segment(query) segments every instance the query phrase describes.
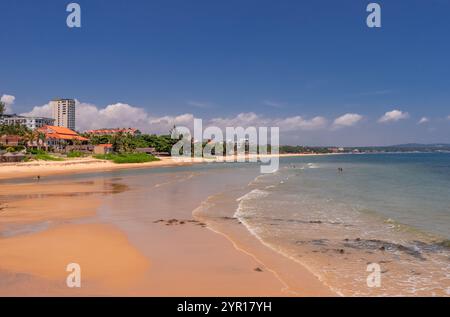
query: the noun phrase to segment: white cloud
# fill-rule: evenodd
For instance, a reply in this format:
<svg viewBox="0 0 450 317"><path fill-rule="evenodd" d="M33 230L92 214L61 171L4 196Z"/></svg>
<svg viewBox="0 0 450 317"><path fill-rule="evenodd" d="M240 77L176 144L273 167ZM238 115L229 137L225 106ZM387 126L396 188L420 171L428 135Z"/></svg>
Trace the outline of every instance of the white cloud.
<svg viewBox="0 0 450 317"><path fill-rule="evenodd" d="M175 125L182 125L191 126L194 118L193 114L185 114L177 116L166 116L160 117L152 116L143 109L123 103L119 103L108 105L104 108L100 108L93 104L80 102L76 99L76 126L77 130L82 131L93 129L125 127L132 127L137 128L144 132L151 133L168 133L171 128ZM50 104L35 107L29 112L22 115L52 117L52 110Z"/></svg>
<svg viewBox="0 0 450 317"><path fill-rule="evenodd" d="M12 107L15 101L15 96L5 94L4 93L0 99L0 101L4 103L6 107L5 108L5 113L12 113Z"/></svg>
<svg viewBox="0 0 450 317"><path fill-rule="evenodd" d="M407 119L409 118L409 114L407 112L403 112L399 110L394 110L387 112L377 121L380 123L396 122L403 119Z"/></svg>
<svg viewBox="0 0 450 317"><path fill-rule="evenodd" d="M269 127L279 127L280 131L311 130L317 130L326 127L327 121L325 118L318 116L311 119L306 119L300 116L296 116L283 118L268 118L251 112L249 113L240 113L234 117L226 118L215 118L209 121L207 125L214 125L222 128L229 127L235 127L239 126L244 127L254 126L258 127L262 126Z"/></svg>
<svg viewBox="0 0 450 317"><path fill-rule="evenodd" d="M76 124L77 130L82 131L93 129L124 127L134 127L139 129L145 133L167 133L174 125L192 128L194 117L193 113L187 113L174 116L158 116L148 113L145 109L137 107L124 103L116 103L101 107L93 104L76 101ZM308 118L301 116L273 117L257 114L253 112L249 112L227 117L218 117L202 121L204 128L208 126L217 126L223 129L226 127L248 127L252 126L259 127L279 127L281 133L285 133L292 132L292 135L297 135L297 132L320 131L323 132L340 128L355 126L363 120L365 116L354 113L348 113L336 118L330 123L326 118L319 116ZM408 113L397 110L394 110L386 113L383 117L379 119L379 122L393 122L410 117ZM44 105L35 107L29 112L23 115L51 117L53 112L49 103ZM424 117L419 122L423 123L427 122L428 118Z"/></svg>
<svg viewBox="0 0 450 317"><path fill-rule="evenodd" d="M350 127L355 125L363 119L363 116L358 114L352 113L347 113L335 119L333 123L333 128L337 129L338 128L346 127Z"/></svg>
<svg viewBox="0 0 450 317"><path fill-rule="evenodd" d="M99 108L95 105L76 101L76 122L77 130L83 131L92 129L122 127L135 127L144 132L161 133L167 133L174 125L192 127L194 118L193 114L188 113L175 116L153 116L147 113L144 109L136 107L123 103L119 103L108 105L104 108ZM315 117L309 120L299 116L271 119L252 113L241 113L233 117L220 117L205 121L203 126L217 126L221 128L241 126L244 127L255 126L280 127L280 131L311 130L315 130L323 128L327 125L327 120L322 117ZM52 111L50 104L35 107L29 112L22 115L51 117Z"/></svg>
<svg viewBox="0 0 450 317"><path fill-rule="evenodd" d="M326 127L328 122L324 117L318 116L311 119L305 119L299 115L294 117L288 117L284 119L278 119L274 120L274 126L279 126L281 131L288 131L303 130L307 131L318 130Z"/></svg>
<svg viewBox="0 0 450 317"><path fill-rule="evenodd" d="M22 113L21 115L27 116L46 117L51 117L52 115L52 109L49 103L41 106L35 106L31 111L26 113Z"/></svg>
<svg viewBox="0 0 450 317"><path fill-rule="evenodd" d="M447 118L447 120L450 120L450 114Z"/></svg>
<svg viewBox="0 0 450 317"><path fill-rule="evenodd" d="M430 120L430 119L426 117L422 117L418 122L418 124L425 124L431 121Z"/></svg>
<svg viewBox="0 0 450 317"><path fill-rule="evenodd" d="M163 116L159 117L147 113L145 109L137 107L124 103L115 103L102 108L89 103L80 102L76 99L76 126L77 130L82 131L93 129L123 127L135 127L146 133L167 133L174 125L192 128L195 115L188 113L175 116ZM247 127L252 126L259 127L263 126L268 127L279 127L281 132L296 131L312 131L327 128L328 122L324 117L318 116L308 119L301 116L296 116L280 118L270 118L251 112L249 113L240 113L233 117L219 117L208 120L204 120L203 127L212 126L217 126L221 128L230 127ZM44 105L35 107L29 112L21 115L49 117L52 117L52 110L49 103Z"/></svg>

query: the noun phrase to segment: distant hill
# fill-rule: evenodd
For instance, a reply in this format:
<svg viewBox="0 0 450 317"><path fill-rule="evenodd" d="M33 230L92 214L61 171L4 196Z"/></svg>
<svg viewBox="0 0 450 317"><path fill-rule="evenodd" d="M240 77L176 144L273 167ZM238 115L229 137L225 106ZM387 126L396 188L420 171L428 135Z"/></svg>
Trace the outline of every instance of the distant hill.
<svg viewBox="0 0 450 317"><path fill-rule="evenodd" d="M413 143L409 143L407 144L402 144L390 146L388 147L405 148L450 148L450 144L441 143L433 144L427 144Z"/></svg>
<svg viewBox="0 0 450 317"><path fill-rule="evenodd" d="M357 149L364 152L438 152L443 151L447 152L450 151L450 144L442 143L430 144L411 143L407 144L401 144L389 146L381 146L361 147L345 148L348 150Z"/></svg>
<svg viewBox="0 0 450 317"><path fill-rule="evenodd" d="M450 152L450 144L443 143L429 144L411 143L406 144L402 144L387 146L369 146L349 147L339 148L331 146L327 147L307 146L290 146L288 145L280 146L280 153L387 153L410 152Z"/></svg>

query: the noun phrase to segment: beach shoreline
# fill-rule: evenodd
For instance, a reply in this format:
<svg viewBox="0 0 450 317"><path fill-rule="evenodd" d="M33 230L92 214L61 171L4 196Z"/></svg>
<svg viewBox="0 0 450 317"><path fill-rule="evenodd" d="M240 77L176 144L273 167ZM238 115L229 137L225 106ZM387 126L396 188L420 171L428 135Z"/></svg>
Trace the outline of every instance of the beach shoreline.
<svg viewBox="0 0 450 317"><path fill-rule="evenodd" d="M300 269L297 264L291 263L291 278L301 282L301 289L289 282L289 276L282 276L272 269L275 259L288 266L289 261L280 257L258 243L243 227L239 228L242 244L223 233L207 226L194 216L191 206L183 209L174 221L173 215L155 207L151 216L154 221L146 225L144 234L138 233L134 236L103 215L99 217L99 210L111 203L120 214L132 210L120 207L122 201L133 201L123 195L133 195L134 191L122 183L121 179L105 175L88 181L61 180L53 181L44 179L40 182L3 184L0 190L1 203L0 222L0 295L5 296L92 296L321 296L336 296L308 271ZM80 263L83 269L83 288L70 290L65 284L66 275L65 266L70 262ZM176 189L168 182L158 182L154 186L157 198ZM164 160L160 163L151 167L175 166ZM87 172L98 172L99 168L95 167ZM250 243L252 252L246 251ZM199 203L194 201L193 207Z"/></svg>
<svg viewBox="0 0 450 317"><path fill-rule="evenodd" d="M214 159L193 158L188 160L184 159L174 159L170 157L158 157L160 161L156 161L141 163L133 163L117 164L110 161L97 159L88 157L90 158L82 158L70 159L63 161L36 161L16 163L0 163L0 181L10 179L29 178L33 178L45 176L59 175L80 174L96 172L107 172L115 170L142 169L149 168L187 166L194 164L207 163L214 163ZM330 155L332 154L286 154L272 155L262 155L257 157L272 158L277 157L281 158L286 157L293 157ZM244 156L239 158L255 159L255 157Z"/></svg>

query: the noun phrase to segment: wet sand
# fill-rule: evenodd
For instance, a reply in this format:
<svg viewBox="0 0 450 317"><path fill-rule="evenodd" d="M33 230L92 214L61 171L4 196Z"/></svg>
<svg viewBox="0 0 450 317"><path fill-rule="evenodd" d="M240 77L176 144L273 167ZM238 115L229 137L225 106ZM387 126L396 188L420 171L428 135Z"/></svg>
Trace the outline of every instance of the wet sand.
<svg viewBox="0 0 450 317"><path fill-rule="evenodd" d="M103 215L99 216L99 209L108 201L121 202L127 207L127 201L122 198L122 194L139 192L140 188L130 188L116 179L105 177L83 182L77 181L39 182L24 184L4 184L0 188L0 296L53 296L103 295L132 296L262 296L334 295L309 272L292 266L291 276L281 276L271 268L272 261L281 261L285 265L293 265L286 260L271 254L242 229L242 242L256 244L258 252L250 253L222 234L216 233L192 217L192 209L187 208L177 211L177 221L169 225L166 220L172 219L164 207L164 199L161 194L173 195L178 189L169 182L154 185L160 191L154 194L161 197L161 208L157 208L151 216L151 224L145 223L145 229L131 238L129 233ZM82 288L68 288L66 284L66 266L70 263L81 264L82 276ZM119 206L116 211L125 215L133 209ZM295 285L285 282L295 278Z"/></svg>
<svg viewBox="0 0 450 317"><path fill-rule="evenodd" d="M0 294L5 296L16 295L31 295L35 296L50 295L106 295L123 294L140 280L141 275L145 273L150 267L150 261L143 256L129 244L125 235L112 226L99 224L85 224L81 225L72 224L58 226L38 233L22 235L4 239L0 239L0 272L6 272L17 275L25 275L29 278L24 280L16 279L10 282L10 287L6 286L0 287ZM66 279L69 274L66 270L69 263L76 263L80 265L82 280L81 289L71 289L66 286Z"/></svg>

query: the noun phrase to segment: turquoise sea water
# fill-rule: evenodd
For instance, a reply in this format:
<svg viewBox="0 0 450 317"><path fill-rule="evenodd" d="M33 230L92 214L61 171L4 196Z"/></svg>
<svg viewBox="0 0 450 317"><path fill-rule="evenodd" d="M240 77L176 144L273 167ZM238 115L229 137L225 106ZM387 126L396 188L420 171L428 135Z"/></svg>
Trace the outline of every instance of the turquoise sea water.
<svg viewBox="0 0 450 317"><path fill-rule="evenodd" d="M235 214L263 243L284 255L308 267L320 278L340 294L351 295L450 295L450 154L444 153L410 153L406 154L346 155L312 157L295 157L283 159L278 173L258 176L249 186L249 191L238 200L239 205ZM380 287L371 288L367 286L367 265L371 263L379 263L381 270L382 282Z"/></svg>
<svg viewBox="0 0 450 317"><path fill-rule="evenodd" d="M290 158L283 161L283 168L275 178L283 177L288 178L283 186L279 186L279 190L291 193L298 190L298 198L317 200L318 206L327 207L337 204L356 210L362 213L372 213L418 229L450 239L450 154L389 154L332 156L312 158ZM338 167L344 168L342 173L337 171Z"/></svg>

